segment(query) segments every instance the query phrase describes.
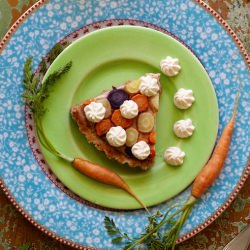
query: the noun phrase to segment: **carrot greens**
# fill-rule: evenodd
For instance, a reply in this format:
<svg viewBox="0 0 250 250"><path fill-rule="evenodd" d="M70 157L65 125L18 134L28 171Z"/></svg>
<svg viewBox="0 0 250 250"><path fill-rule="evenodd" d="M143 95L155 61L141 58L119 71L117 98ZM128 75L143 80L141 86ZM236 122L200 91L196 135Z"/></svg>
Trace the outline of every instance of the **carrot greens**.
<svg viewBox="0 0 250 250"><path fill-rule="evenodd" d="M106 216L104 220L104 225L107 232L113 238L112 243L116 244L124 241L125 245L123 249L126 250L136 249L140 249L161 250L174 249L175 242L181 228L188 216L194 205L196 200L191 197L186 203L182 204L176 204L172 206L166 211L164 215L159 211L152 215L148 217L148 223L145 228L145 232L140 235L140 236L135 238L131 238L127 233L121 232L119 228L115 224L114 220ZM170 229L163 234L159 229L166 225ZM179 218L175 218L180 214ZM169 217L170 211L172 213ZM142 248L139 247L142 246Z"/></svg>
<svg viewBox="0 0 250 250"><path fill-rule="evenodd" d="M39 77L35 75L33 75L32 70L32 59L31 57L27 59L27 60L24 67L24 76L23 83L26 89L23 95L22 95L25 101L25 103L29 106L33 113L36 117L40 117L44 114L46 110L43 104L44 100L49 96L49 91L50 89L60 77L69 71L72 65L72 62L68 62L66 65L61 68L60 68L48 76L46 80L41 84Z"/></svg>
<svg viewBox="0 0 250 250"><path fill-rule="evenodd" d="M25 91L22 96L27 106L32 110L34 117L35 124L37 129L37 135L41 144L48 150L52 153L64 159L71 159L58 151L50 142L46 136L44 132L43 127L41 122L41 118L47 110L44 105L44 101L49 97L49 93L51 88L56 82L63 75L69 71L72 65L71 61L64 66L58 69L48 76L46 80L42 84L42 79L45 74L47 70L45 72L46 62L44 57L41 64L40 76L39 78L39 74L33 74L32 69L32 57L29 57L26 61L23 69L24 73L23 84L25 88Z"/></svg>

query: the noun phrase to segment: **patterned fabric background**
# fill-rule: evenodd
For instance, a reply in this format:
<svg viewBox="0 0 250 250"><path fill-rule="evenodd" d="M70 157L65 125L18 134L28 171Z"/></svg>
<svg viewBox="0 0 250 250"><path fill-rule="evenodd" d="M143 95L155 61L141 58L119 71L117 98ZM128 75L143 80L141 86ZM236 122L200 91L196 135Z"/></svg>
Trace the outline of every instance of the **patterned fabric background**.
<svg viewBox="0 0 250 250"><path fill-rule="evenodd" d="M183 250L191 250L196 249L201 250L205 249L212 250L220 250L239 232L250 222L250 177L236 199L226 211L211 225L193 238L179 245L176 249ZM62 249L68 250L71 249L50 238L42 233L22 217L4 195L0 190L0 249L9 250L16 249L20 250L37 249L53 250ZM250 52L250 0L207 0L206 2L219 13L230 25L244 44L246 49ZM24 0L0 0L0 41L6 32L16 19L36 1Z"/></svg>

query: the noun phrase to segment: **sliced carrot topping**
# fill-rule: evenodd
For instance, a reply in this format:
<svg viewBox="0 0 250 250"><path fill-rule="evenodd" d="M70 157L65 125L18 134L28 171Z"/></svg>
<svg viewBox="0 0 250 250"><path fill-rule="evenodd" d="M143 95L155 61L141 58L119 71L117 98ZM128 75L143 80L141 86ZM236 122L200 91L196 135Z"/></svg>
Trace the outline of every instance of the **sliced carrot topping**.
<svg viewBox="0 0 250 250"><path fill-rule="evenodd" d="M113 112L111 119L113 123L117 126L121 126L122 128L126 128L130 127L133 123L133 119L127 119L122 116L120 111L121 110L117 109Z"/></svg>
<svg viewBox="0 0 250 250"><path fill-rule="evenodd" d="M107 133L112 126L112 124L110 120L109 119L105 119L96 124L96 132L98 136L101 136Z"/></svg>
<svg viewBox="0 0 250 250"><path fill-rule="evenodd" d="M149 105L148 100L149 99L145 96L141 94L137 94L131 98L133 101L137 103L139 112L142 112L147 110Z"/></svg>
<svg viewBox="0 0 250 250"><path fill-rule="evenodd" d="M139 137L138 141L143 141L147 143L149 142L148 134L144 134L142 135L143 134L139 135Z"/></svg>
<svg viewBox="0 0 250 250"><path fill-rule="evenodd" d="M92 98L90 99L88 99L83 102L82 105L85 106L89 105L90 103L94 101L94 99Z"/></svg>
<svg viewBox="0 0 250 250"><path fill-rule="evenodd" d="M152 131L149 136L149 142L153 144L157 143L156 142L156 132L154 131Z"/></svg>
<svg viewBox="0 0 250 250"><path fill-rule="evenodd" d="M156 156L156 152L155 149L151 147L150 152L150 157L153 158Z"/></svg>

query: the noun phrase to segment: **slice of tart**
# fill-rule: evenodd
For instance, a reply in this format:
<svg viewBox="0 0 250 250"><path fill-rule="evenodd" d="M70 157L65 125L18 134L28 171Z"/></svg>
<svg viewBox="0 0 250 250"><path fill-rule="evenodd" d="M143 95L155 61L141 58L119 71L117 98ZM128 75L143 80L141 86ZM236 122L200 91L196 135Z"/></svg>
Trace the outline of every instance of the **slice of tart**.
<svg viewBox="0 0 250 250"><path fill-rule="evenodd" d="M136 80L130 80L118 87L113 87L113 89L105 92L98 96L84 101L80 104L74 105L71 110L71 115L78 125L81 132L85 135L88 142L94 144L97 149L104 152L108 158L112 158L123 164L127 164L131 167L139 167L144 170L153 165L156 154L155 150L156 136L156 116L159 106L159 99L161 91L160 74L149 73Z"/></svg>

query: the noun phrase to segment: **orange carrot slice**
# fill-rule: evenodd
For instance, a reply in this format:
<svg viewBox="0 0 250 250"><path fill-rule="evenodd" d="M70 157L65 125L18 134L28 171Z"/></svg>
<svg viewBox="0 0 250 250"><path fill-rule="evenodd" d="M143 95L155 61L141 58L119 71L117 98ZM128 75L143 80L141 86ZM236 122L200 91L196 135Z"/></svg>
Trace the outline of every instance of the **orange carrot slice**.
<svg viewBox="0 0 250 250"><path fill-rule="evenodd" d="M143 141L147 143L149 142L149 139L148 134L140 134L139 137L138 141Z"/></svg>
<svg viewBox="0 0 250 250"><path fill-rule="evenodd" d="M122 116L120 110L118 109L114 111L111 118L112 121L115 125L120 126L123 128L127 128L131 126L133 124L133 120L131 119L127 119Z"/></svg>
<svg viewBox="0 0 250 250"><path fill-rule="evenodd" d="M141 94L137 94L131 98L133 101L137 103L139 112L142 112L147 110L149 105L147 97Z"/></svg>
<svg viewBox="0 0 250 250"><path fill-rule="evenodd" d="M105 119L96 124L95 128L96 130L97 135L100 136L101 136L107 133L112 126L112 124L110 120L109 119Z"/></svg>
<svg viewBox="0 0 250 250"><path fill-rule="evenodd" d="M83 102L82 105L85 106L89 105L90 103L94 101L94 99L92 98L90 99L88 99Z"/></svg>
<svg viewBox="0 0 250 250"><path fill-rule="evenodd" d="M153 158L156 156L156 152L154 148L152 146L150 149L150 157Z"/></svg>
<svg viewBox="0 0 250 250"><path fill-rule="evenodd" d="M156 132L154 131L152 131L149 136L149 142L153 144L157 143L156 142Z"/></svg>

